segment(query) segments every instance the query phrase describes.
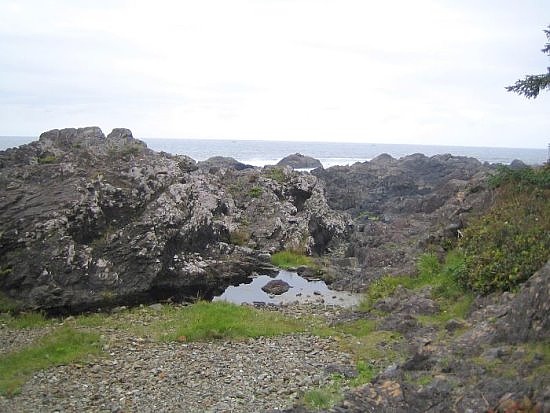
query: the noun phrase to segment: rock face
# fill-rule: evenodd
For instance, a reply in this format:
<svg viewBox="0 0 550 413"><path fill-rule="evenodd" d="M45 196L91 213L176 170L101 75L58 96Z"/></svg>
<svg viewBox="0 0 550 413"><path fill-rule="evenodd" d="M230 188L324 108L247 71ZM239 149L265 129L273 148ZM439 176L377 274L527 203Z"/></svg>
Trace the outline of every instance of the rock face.
<svg viewBox="0 0 550 413"><path fill-rule="evenodd" d="M317 159L297 153L295 154L289 155L280 160L277 164L279 166L288 166L294 169L320 168L322 168L321 162Z"/></svg>
<svg viewBox="0 0 550 413"><path fill-rule="evenodd" d="M460 229L465 225L472 212L481 213L490 204L490 192L486 190L485 178L491 168L472 158L439 155L431 157L415 154L399 159L383 154L370 161L349 166L337 166L326 169L317 169L311 172L326 184L326 196L330 207L350 213L354 219L355 230L350 238L347 250L334 255L341 263L343 258L354 258L348 266L337 265L335 271L346 274L337 281L337 285L346 289L364 290L372 280L386 274L412 274L415 270L415 261L430 243L437 247L458 237Z"/></svg>
<svg viewBox="0 0 550 413"><path fill-rule="evenodd" d="M294 173L289 169L265 170L224 168L198 169L194 161L187 157L154 152L125 129L116 129L106 137L98 127L49 131L41 135L39 141L0 153L0 293L23 308L35 308L55 312L74 312L87 309L163 299L203 296L208 297L223 290L230 283L243 282L253 271L266 273L272 270L266 253L285 248L300 248L320 254L347 234L351 223L346 215L332 211L325 202L323 185L314 176Z"/></svg>
<svg viewBox="0 0 550 413"><path fill-rule="evenodd" d="M511 343L518 343L528 341L544 341L548 342L550 339L550 260L523 285L519 294L513 299L507 314L498 321L497 326L497 330L496 341L503 341Z"/></svg>

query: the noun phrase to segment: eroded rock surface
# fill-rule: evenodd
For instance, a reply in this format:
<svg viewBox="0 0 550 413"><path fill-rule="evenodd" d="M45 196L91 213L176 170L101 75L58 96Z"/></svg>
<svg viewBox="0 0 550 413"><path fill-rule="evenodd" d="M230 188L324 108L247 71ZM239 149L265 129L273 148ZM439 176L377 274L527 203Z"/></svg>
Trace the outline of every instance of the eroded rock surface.
<svg viewBox="0 0 550 413"><path fill-rule="evenodd" d="M336 166L326 169L315 169L312 173L326 184L326 195L330 208L350 213L354 219L355 229L349 240L347 249L332 255L336 261L335 270L342 274L335 283L341 288L361 291L367 288L371 281L387 274L414 274L417 257L430 245L438 247L459 237L471 214L481 214L490 203L490 193L487 189L486 178L491 167L471 158L442 155L427 157L420 153L396 159L384 153L370 161L349 166Z"/></svg>
<svg viewBox="0 0 550 413"><path fill-rule="evenodd" d="M55 130L42 134L37 142L0 152L0 291L26 308L73 312L93 308L163 299L208 296L221 292L228 283L242 281L253 273L274 271L269 262L269 253L286 248L298 248L320 254L346 234L350 226L349 218L329 208L324 197L324 188L317 178L283 169L273 171L251 168L240 171L223 165L214 168L198 169L195 162L187 157L154 152L125 129L116 129L106 137L98 127Z"/></svg>

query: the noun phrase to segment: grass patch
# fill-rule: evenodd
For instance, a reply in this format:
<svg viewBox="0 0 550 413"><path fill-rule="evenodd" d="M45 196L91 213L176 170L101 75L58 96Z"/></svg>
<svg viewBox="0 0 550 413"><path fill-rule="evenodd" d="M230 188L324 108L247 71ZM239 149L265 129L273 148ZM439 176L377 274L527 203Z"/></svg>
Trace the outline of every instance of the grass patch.
<svg viewBox="0 0 550 413"><path fill-rule="evenodd" d="M57 158L53 155L50 155L46 154L39 157L38 158L38 163L42 165L45 164L52 164L57 162Z"/></svg>
<svg viewBox="0 0 550 413"><path fill-rule="evenodd" d="M12 312L16 311L19 307L19 303L15 300L11 298L6 295L1 291L0 292L0 312Z"/></svg>
<svg viewBox="0 0 550 413"><path fill-rule="evenodd" d="M202 301L190 306L179 309L166 320L155 324L153 333L162 339L167 340L192 341L206 341L214 339L234 339L251 338L263 336L272 336L307 331L307 326L304 321L288 318L276 312L262 311L246 306L240 306L221 301L215 302L208 302Z"/></svg>
<svg viewBox="0 0 550 413"><path fill-rule="evenodd" d="M309 257L294 251L287 251L278 252L272 255L271 260L272 264L275 266L283 269L294 268L301 266L312 266L312 259Z"/></svg>
<svg viewBox="0 0 550 413"><path fill-rule="evenodd" d="M242 229L236 229L238 230L231 231L229 235L229 242L232 244L241 246L246 245L251 238L251 235L249 231Z"/></svg>
<svg viewBox="0 0 550 413"><path fill-rule="evenodd" d="M258 198L262 195L263 191L264 190L260 187L257 186L253 187L249 190L249 196L253 198Z"/></svg>
<svg viewBox="0 0 550 413"><path fill-rule="evenodd" d="M31 312L27 313L22 313L15 316L8 314L0 316L0 321L8 327L11 328L17 329L36 328L48 326L53 324L54 320L46 318L44 314L40 312Z"/></svg>
<svg viewBox="0 0 550 413"><path fill-rule="evenodd" d="M464 269L465 263L464 257L460 251L450 251L446 256L444 262L440 263L435 254L424 254L419 258L417 266L419 275L413 276L385 276L375 282L371 285L359 307L363 311L371 311L378 300L392 295L398 286L413 290L417 290L428 286L432 287L432 298L437 301L442 310L441 317L456 318L464 318L474 297L459 283L459 276Z"/></svg>
<svg viewBox="0 0 550 413"><path fill-rule="evenodd" d="M100 351L99 342L99 334L80 331L67 327L63 327L51 333L39 340L33 345L15 352L0 356L0 393L4 395L13 395L19 392L21 387L30 376L36 371L50 367L75 362Z"/></svg>
<svg viewBox="0 0 550 413"><path fill-rule="evenodd" d="M282 168L278 168L274 167L276 168L270 168L267 173L268 177L275 181L279 183L284 183L286 180L286 176L284 171Z"/></svg>
<svg viewBox="0 0 550 413"><path fill-rule="evenodd" d="M342 379L340 375L335 375L332 380L331 384L326 386L320 387L307 391L302 398L302 404L311 409L318 410L331 408L333 406L343 398L342 389Z"/></svg>

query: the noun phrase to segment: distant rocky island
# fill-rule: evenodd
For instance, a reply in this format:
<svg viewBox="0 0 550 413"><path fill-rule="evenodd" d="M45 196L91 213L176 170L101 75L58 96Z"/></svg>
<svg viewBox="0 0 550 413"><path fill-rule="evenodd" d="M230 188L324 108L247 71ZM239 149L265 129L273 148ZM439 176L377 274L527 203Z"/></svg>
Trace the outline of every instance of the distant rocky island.
<svg viewBox="0 0 550 413"><path fill-rule="evenodd" d="M396 159L384 153L367 162L323 168L320 161L298 153L290 155L271 167L254 167L224 156L197 162L188 156L152 151L127 129L115 129L106 137L98 127L54 130L43 133L37 141L0 152L0 301L7 312L41 311L49 315L68 316L85 312L164 302L192 302L198 298L209 299L257 274L275 274L278 270L271 260L276 253L288 251L310 257L301 271L326 281L334 289L365 293L387 275L404 277L417 273L418 257L428 249L433 257L444 257L447 247L456 242L470 222L488 211L495 199L489 180L496 167L471 158L442 154L429 157L419 153ZM445 411L550 411L549 373L536 368L537 363L548 366L550 268L548 263L515 293L478 295L466 320L441 316L437 324L421 321L441 311L432 294L441 285L414 289L395 284L387 295L374 296L369 312L331 313L317 309L334 323L367 320L389 353L398 349L389 344L393 339L407 357L382 369L371 381L346 393L330 412L392 411L396 412ZM536 373L525 370L512 376L503 373L502 363L522 363ZM338 365L330 370L349 380L359 373ZM287 412L309 412L307 407L295 405ZM379 369L375 361L361 369ZM513 403L528 410L512 410ZM294 169L312 169L308 174Z"/></svg>

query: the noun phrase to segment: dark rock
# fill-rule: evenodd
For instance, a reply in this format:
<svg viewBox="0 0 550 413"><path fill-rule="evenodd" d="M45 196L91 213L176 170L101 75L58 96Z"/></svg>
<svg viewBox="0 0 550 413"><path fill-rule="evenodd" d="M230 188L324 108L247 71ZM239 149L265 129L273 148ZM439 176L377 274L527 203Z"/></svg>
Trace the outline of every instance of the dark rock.
<svg viewBox="0 0 550 413"><path fill-rule="evenodd" d="M186 300L197 296L207 298L217 295L230 284L242 282L255 273L270 274L275 272L265 251L300 248L309 253L322 252L343 241L349 228L349 217L328 208L322 184L314 176L285 169L283 179L274 179L270 170L222 168L198 169L191 158L152 151L125 129L116 129L106 138L98 127L55 130L43 133L38 141L0 153L0 288L1 294L18 302L23 309L35 308L50 312L67 313L141 303L153 303L169 299ZM261 199L249 196L253 188L262 193Z"/></svg>
<svg viewBox="0 0 550 413"><path fill-rule="evenodd" d="M325 367L325 371L326 371L331 374L335 374L345 378L354 378L358 376L358 372L357 371L354 367L347 365L334 364L330 364Z"/></svg>
<svg viewBox="0 0 550 413"><path fill-rule="evenodd" d="M411 291L399 286L398 286L393 295L390 296L375 303L374 307L378 310L390 313L401 313L409 315L429 315L437 313L439 310L437 303L430 298L428 298L430 294L429 290L424 290L423 292Z"/></svg>
<svg viewBox="0 0 550 413"><path fill-rule="evenodd" d="M297 153L295 154L289 155L280 160L277 164L277 166L288 166L294 169L322 168L322 163L317 159Z"/></svg>
<svg viewBox="0 0 550 413"><path fill-rule="evenodd" d="M284 293L288 291L291 287L288 283L282 280L271 280L262 287L261 289L265 292L269 294L275 295L279 295Z"/></svg>
<svg viewBox="0 0 550 413"><path fill-rule="evenodd" d="M523 162L523 161L516 159L510 163L510 168L514 170L518 170L527 168L530 167Z"/></svg>
<svg viewBox="0 0 550 413"><path fill-rule="evenodd" d="M496 327L496 332L494 341L502 341L510 343L518 343L528 341L546 341L550 340L550 260L526 282L522 286L519 293L513 298L505 315L498 320Z"/></svg>
<svg viewBox="0 0 550 413"><path fill-rule="evenodd" d="M242 163L231 157L215 156L203 161L198 162L198 167L205 170L209 170L216 171L220 169L233 169L238 171L246 169L254 168L254 166Z"/></svg>
<svg viewBox="0 0 550 413"><path fill-rule="evenodd" d="M412 358L408 360L402 365L402 369L411 371L412 370L429 370L436 364L436 360L432 359L429 354L423 353L416 353Z"/></svg>
<svg viewBox="0 0 550 413"><path fill-rule="evenodd" d="M336 166L325 169L317 169L311 172L325 183L328 203L334 209L349 212L354 218L355 227L351 231L345 256L357 258L360 270L349 273L335 282L335 288L364 289L374 280L386 274L415 274L416 259L428 245L446 245L456 241L473 212L481 213L490 205L491 199L485 179L492 167L482 164L475 159L448 155L426 156L417 153L397 160L383 153L369 162L357 163L351 166Z"/></svg>

